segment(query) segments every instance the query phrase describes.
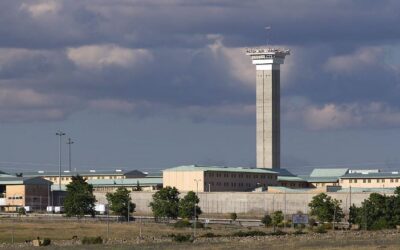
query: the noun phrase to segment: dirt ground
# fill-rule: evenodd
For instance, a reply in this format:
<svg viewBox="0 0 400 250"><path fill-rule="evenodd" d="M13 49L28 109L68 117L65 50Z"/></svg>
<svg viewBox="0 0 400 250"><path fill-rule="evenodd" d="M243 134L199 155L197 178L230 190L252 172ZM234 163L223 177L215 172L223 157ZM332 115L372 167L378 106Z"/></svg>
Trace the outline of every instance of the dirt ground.
<svg viewBox="0 0 400 250"><path fill-rule="evenodd" d="M170 225L153 223L110 223L102 222L57 220L53 221L35 220L22 220L0 219L0 249L31 249L33 244L28 241L38 238L51 238L52 244L44 249L176 249L282 249L286 250L295 249L373 249L381 248L388 249L400 249L400 233L396 230L370 231L329 231L323 234L315 233L305 229L303 234L294 234L293 229L285 229L286 235L273 236L233 237L232 234L239 231L245 232L255 230L271 233L271 228L256 227L250 228L237 225L211 225L206 229L198 229L194 243L187 242L183 243L173 242L170 234L176 234L189 235L193 234L193 229L189 228L177 229ZM80 245L80 239L86 236L101 236L106 242L102 245ZM208 232L219 237L204 237ZM75 235L78 240L72 240Z"/></svg>

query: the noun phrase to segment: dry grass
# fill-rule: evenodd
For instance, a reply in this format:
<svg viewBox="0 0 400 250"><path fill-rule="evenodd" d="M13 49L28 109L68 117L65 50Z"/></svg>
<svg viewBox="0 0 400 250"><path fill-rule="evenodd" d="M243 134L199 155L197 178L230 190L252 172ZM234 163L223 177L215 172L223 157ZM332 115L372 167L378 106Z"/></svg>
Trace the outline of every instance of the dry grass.
<svg viewBox="0 0 400 250"><path fill-rule="evenodd" d="M172 233L191 234L192 230L190 228L184 229L176 229L169 225L152 223L145 223L141 225L138 223L109 223L110 238L115 243L111 245L93 246L82 246L78 245L70 246L53 246L45 248L47 249L124 249L180 249L184 250L191 249L267 249L283 249L287 250L302 249L375 249L379 248L392 249L400 249L400 234L394 230L390 231L370 232L330 232L326 234L314 234L277 236L273 236L249 238L232 238L200 239L194 243L174 243L167 240L160 241L162 236L166 236ZM70 240L75 235L82 239L85 236L101 236L107 239L107 223L104 222L80 221L81 222L56 220L52 221L34 220L29 221L26 219L22 220L0 219L0 243L11 243L12 233L16 242L22 242L40 237L42 238L46 237L52 239L52 241ZM248 228L231 225L214 225L209 229L198 229L198 236L210 232L218 235L229 236L234 232L239 230L246 231ZM140 227L145 240L138 244L138 239ZM271 233L271 229L259 228L252 228L252 230L259 230Z"/></svg>

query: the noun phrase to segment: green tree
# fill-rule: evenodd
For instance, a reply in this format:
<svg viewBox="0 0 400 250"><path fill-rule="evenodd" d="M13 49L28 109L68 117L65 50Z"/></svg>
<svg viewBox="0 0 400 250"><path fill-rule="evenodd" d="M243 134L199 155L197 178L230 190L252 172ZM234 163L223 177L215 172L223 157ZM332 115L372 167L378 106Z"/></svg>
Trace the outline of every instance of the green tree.
<svg viewBox="0 0 400 250"><path fill-rule="evenodd" d="M331 222L335 219L336 223L337 222L344 218L344 214L342 209L340 206L340 202L337 200L332 198L324 193L317 194L319 195L314 196L312 200L309 204L310 209L310 213L312 216L316 216L317 219L321 222Z"/></svg>
<svg viewBox="0 0 400 250"><path fill-rule="evenodd" d="M151 204L149 206L151 207L153 214L156 220L163 217L166 218L174 218L174 219L178 217L179 207L179 192L175 187L173 188L168 186L164 188L163 188L156 192L153 196L153 201L149 203Z"/></svg>
<svg viewBox="0 0 400 250"><path fill-rule="evenodd" d="M96 200L93 194L93 186L87 183L81 176L77 175L72 177L72 181L66 186L67 190L67 194L64 201L64 206L66 214L68 217L74 216L81 217L88 214L94 217L95 215L95 204Z"/></svg>
<svg viewBox="0 0 400 250"><path fill-rule="evenodd" d="M189 191L179 202L179 215L181 218L192 219L193 219L195 215L195 211L194 211L196 208L196 214L197 218L202 212L201 209L198 205L199 201L200 201L197 195L193 191Z"/></svg>
<svg viewBox="0 0 400 250"><path fill-rule="evenodd" d="M118 215L123 216L127 218L129 213L129 215L134 212L136 206L135 204L131 202L130 191L128 190L124 187L118 187L116 191L113 193L108 193L106 194L107 202L108 200L110 210L113 211L114 214Z"/></svg>
<svg viewBox="0 0 400 250"><path fill-rule="evenodd" d="M267 226L271 226L272 224L272 219L270 215L266 214L261 220L262 224L267 227Z"/></svg>
<svg viewBox="0 0 400 250"><path fill-rule="evenodd" d="M277 226L283 222L284 218L283 212L279 210L274 212L273 211L272 218L272 222L271 220L273 227L274 225L274 233L276 229L276 225Z"/></svg>

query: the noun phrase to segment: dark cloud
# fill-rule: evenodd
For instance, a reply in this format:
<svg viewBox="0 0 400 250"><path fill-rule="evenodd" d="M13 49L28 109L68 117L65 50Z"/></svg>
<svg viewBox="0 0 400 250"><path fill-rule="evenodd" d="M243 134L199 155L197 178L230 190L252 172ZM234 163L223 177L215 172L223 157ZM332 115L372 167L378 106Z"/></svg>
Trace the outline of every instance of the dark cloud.
<svg viewBox="0 0 400 250"><path fill-rule="evenodd" d="M187 116L197 121L209 120L234 122L253 121L254 92L251 61L240 53L240 47L263 45L267 38L264 26L273 26L268 38L272 43L288 45L293 51L282 68L284 100L300 97L305 100L314 120L326 117L324 112L341 113L342 120L356 112L367 112L359 106L376 107L371 103L378 103L390 115L400 110L399 93L399 67L394 63L386 63L387 54L399 49L400 29L397 28L400 18L397 12L400 3L396 1L332 1L318 2L305 0L293 1L194 1L119 1L96 0L75 2L74 1L1 1L0 6L0 88L21 98L17 91L34 93L33 97L45 98L47 104L42 109L55 109L58 113L48 119L63 119L78 110L87 108L139 116L154 115ZM17 120L18 114L24 115L27 109L13 101L15 115L0 115L1 121ZM57 101L66 98L61 109ZM374 108L368 108L367 114L373 113ZM342 122L338 127L347 126L348 122ZM315 110L323 112L315 115Z"/></svg>

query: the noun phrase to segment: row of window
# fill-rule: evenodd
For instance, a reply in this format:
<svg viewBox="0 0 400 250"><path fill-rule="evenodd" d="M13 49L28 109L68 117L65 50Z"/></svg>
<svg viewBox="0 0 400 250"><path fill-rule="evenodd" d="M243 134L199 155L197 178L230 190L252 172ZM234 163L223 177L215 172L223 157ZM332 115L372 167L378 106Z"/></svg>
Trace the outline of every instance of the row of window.
<svg viewBox="0 0 400 250"><path fill-rule="evenodd" d="M386 179L376 179L376 183L385 183ZM365 183L371 183L372 181L372 179L362 179L362 182ZM358 179L349 179L349 183L357 183L358 181ZM390 181L391 183L396 182L396 183L399 182L399 179L390 179ZM360 181L361 183L361 180Z"/></svg>
<svg viewBox="0 0 400 250"><path fill-rule="evenodd" d="M255 185L255 184L250 183L246 183L226 182L208 182L210 183L205 183L205 189L207 190L210 186L214 187L214 186L235 187L251 187ZM261 185L265 187L265 184L259 184Z"/></svg>
<svg viewBox="0 0 400 250"><path fill-rule="evenodd" d="M83 177L89 179L89 180L96 179L120 179L123 177L119 176L98 176L96 177L90 176L88 177ZM61 177L61 180L64 181L64 180L67 181L71 181L72 177ZM58 179L58 177L48 177L48 180L53 181L57 181Z"/></svg>
<svg viewBox="0 0 400 250"><path fill-rule="evenodd" d="M225 173L218 173L208 172L210 173L205 173L205 176L212 177L223 177L227 178L229 177L234 178L238 177L239 178L244 178L244 177L248 179L253 177L255 179L259 178L264 179L268 178L269 179L273 179L273 176L271 175L259 174L261 175L255 174L247 174ZM275 175L275 179L277 178Z"/></svg>
<svg viewBox="0 0 400 250"><path fill-rule="evenodd" d="M9 200L19 200L24 198L21 196L11 196L13 197L8 197Z"/></svg>

